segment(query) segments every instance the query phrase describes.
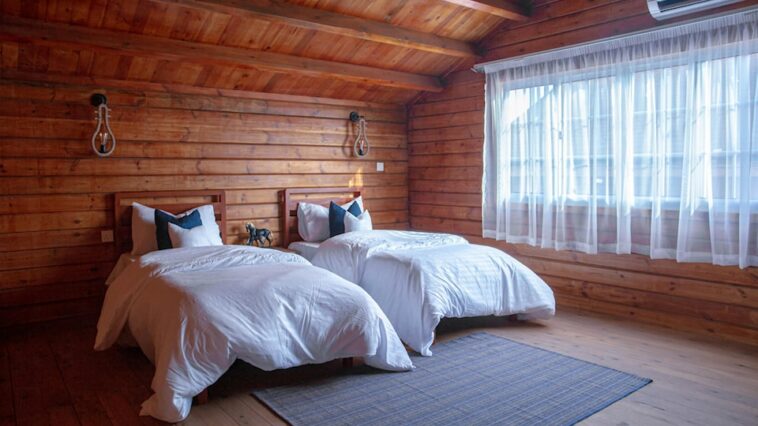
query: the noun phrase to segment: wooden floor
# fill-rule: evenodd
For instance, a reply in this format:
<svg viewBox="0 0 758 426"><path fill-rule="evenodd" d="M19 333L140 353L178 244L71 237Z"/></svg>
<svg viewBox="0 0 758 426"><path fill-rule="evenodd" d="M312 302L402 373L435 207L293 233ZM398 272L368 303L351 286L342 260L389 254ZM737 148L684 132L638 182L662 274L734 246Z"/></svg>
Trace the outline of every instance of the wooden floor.
<svg viewBox="0 0 758 426"><path fill-rule="evenodd" d="M457 320L443 323L439 335L439 341L482 330L564 354L654 379L652 384L586 420L584 424L619 425L698 424L707 425L758 425L758 348L710 341L703 338L607 317L562 310L555 319L538 324L510 323L500 320ZM115 349L99 353L92 351L94 329L91 319L61 322L5 332L0 342L0 425L78 425L145 425L161 423L152 419L137 416L140 403L149 396L152 366L138 350ZM247 393L254 387L285 383L325 374L332 374L341 367L337 361L321 366L312 366L277 372L265 373L239 362L210 389L210 403L193 408L191 415L183 424L214 426L233 425L282 424L281 420Z"/></svg>

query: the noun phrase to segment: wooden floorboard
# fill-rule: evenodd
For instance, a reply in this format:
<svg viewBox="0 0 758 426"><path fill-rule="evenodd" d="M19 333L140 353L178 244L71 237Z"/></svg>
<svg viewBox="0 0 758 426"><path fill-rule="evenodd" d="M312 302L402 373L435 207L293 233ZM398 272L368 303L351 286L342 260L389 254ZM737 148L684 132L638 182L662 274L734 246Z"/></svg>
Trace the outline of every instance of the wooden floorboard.
<svg viewBox="0 0 758 426"><path fill-rule="evenodd" d="M555 319L537 323L516 323L498 319L446 320L438 331L438 342L479 331L484 331L595 363L654 379L652 384L585 420L586 425L646 425L715 424L758 425L758 347L714 341L709 338L605 316L577 311L561 310ZM138 350L119 348L97 353L92 350L95 332L92 319L62 321L7 331L0 340L0 425L151 425L161 423L138 415L141 402L149 396L153 367ZM211 388L209 403L194 407L184 426L282 425L283 421L248 393L254 388L297 382L338 372L342 363L337 361L323 365L302 367L283 371L264 372L239 361Z"/></svg>

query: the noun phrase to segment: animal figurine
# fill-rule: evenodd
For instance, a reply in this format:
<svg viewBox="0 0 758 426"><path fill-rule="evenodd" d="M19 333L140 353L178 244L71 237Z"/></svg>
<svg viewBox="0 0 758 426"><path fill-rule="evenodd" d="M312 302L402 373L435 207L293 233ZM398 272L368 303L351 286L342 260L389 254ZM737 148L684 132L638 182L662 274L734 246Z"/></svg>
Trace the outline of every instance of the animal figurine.
<svg viewBox="0 0 758 426"><path fill-rule="evenodd" d="M255 245L259 247L265 247L265 243L268 242L268 246L271 247L272 242L271 235L271 231L265 228L257 229L255 227L252 223L247 223L245 227L249 234L249 236L246 245Z"/></svg>

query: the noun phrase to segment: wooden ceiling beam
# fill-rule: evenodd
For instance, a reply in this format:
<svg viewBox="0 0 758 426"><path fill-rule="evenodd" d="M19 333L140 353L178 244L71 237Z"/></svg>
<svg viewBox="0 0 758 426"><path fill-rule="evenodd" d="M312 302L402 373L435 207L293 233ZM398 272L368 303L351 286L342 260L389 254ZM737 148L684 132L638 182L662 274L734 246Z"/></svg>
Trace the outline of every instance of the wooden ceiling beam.
<svg viewBox="0 0 758 426"><path fill-rule="evenodd" d="M526 21L529 17L523 8L511 2L504 0L442 0L449 3L501 17L513 21Z"/></svg>
<svg viewBox="0 0 758 426"><path fill-rule="evenodd" d="M0 19L0 40L26 42L49 46L68 46L176 61L213 65L245 66L273 72L302 75L317 78L336 78L341 80L402 89L438 92L444 90L441 82L437 77L395 71L358 65L320 60L240 48L197 43L143 35L110 31L79 26L43 22L21 18L2 15Z"/></svg>
<svg viewBox="0 0 758 426"><path fill-rule="evenodd" d="M431 34L407 29L385 23L312 8L280 3L269 0L248 1L236 0L157 0L162 2L176 4L209 11L243 17L262 18L269 21L283 23L301 28L397 46L449 56L470 58L478 56L474 45L459 40L449 39Z"/></svg>

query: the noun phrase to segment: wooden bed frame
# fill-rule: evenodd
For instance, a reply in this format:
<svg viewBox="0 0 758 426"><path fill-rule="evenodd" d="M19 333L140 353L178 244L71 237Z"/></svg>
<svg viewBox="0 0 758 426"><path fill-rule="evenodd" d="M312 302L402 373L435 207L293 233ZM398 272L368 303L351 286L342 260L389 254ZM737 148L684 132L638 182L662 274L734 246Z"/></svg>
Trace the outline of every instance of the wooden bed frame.
<svg viewBox="0 0 758 426"><path fill-rule="evenodd" d="M286 248L290 243L301 240L298 232L297 209L298 203L302 201L328 207L332 200L336 203L343 204L361 196L363 192L360 188L338 187L330 188L289 188L281 191L280 204L280 212L282 216L282 246Z"/></svg>
<svg viewBox="0 0 758 426"><path fill-rule="evenodd" d="M115 193L114 208L115 245L119 253L130 252L132 243L131 238L131 230L132 202L138 202L147 206L160 209L170 213L175 214L203 205L209 204L213 205L215 216L220 229L222 241L226 241L226 221L227 215L225 190L198 190L196 191L169 191L147 192L125 192ZM193 399L198 406L207 403L209 399L207 387ZM353 358L343 358L342 363L343 367L353 367ZM357 191L355 197L359 196L361 192ZM296 216L294 226L297 227ZM337 188L339 194L342 188ZM295 201L294 208L298 206ZM299 194L298 190L293 190ZM314 190L309 190L311 194ZM330 191L322 191L326 193ZM297 232L295 228L295 236Z"/></svg>
<svg viewBox="0 0 758 426"><path fill-rule="evenodd" d="M327 207L333 201L340 204L344 204L361 196L363 192L361 188L339 187L329 187L327 188L290 188L282 190L280 194L280 211L282 218L282 246L286 248L290 243L301 240L298 231L298 226L297 211L298 203L302 201ZM347 368L352 367L354 363L352 358L343 358L342 365Z"/></svg>
<svg viewBox="0 0 758 426"><path fill-rule="evenodd" d="M130 252L132 246L131 233L132 202L136 202L174 214L180 213L193 208L209 204L213 205L215 216L220 229L222 241L226 240L226 203L225 190L198 190L196 191L170 191L148 192L121 192L115 194L114 211L115 242L118 253ZM207 388L195 397L195 403L200 405L208 402L208 390Z"/></svg>
<svg viewBox="0 0 758 426"><path fill-rule="evenodd" d="M180 213L198 206L209 204L213 205L217 223L220 229L222 241L226 240L226 203L225 190L199 190L195 191L171 191L149 192L123 192L115 194L114 209L115 243L118 254L130 251L132 246L131 233L132 202L136 202L174 214Z"/></svg>

